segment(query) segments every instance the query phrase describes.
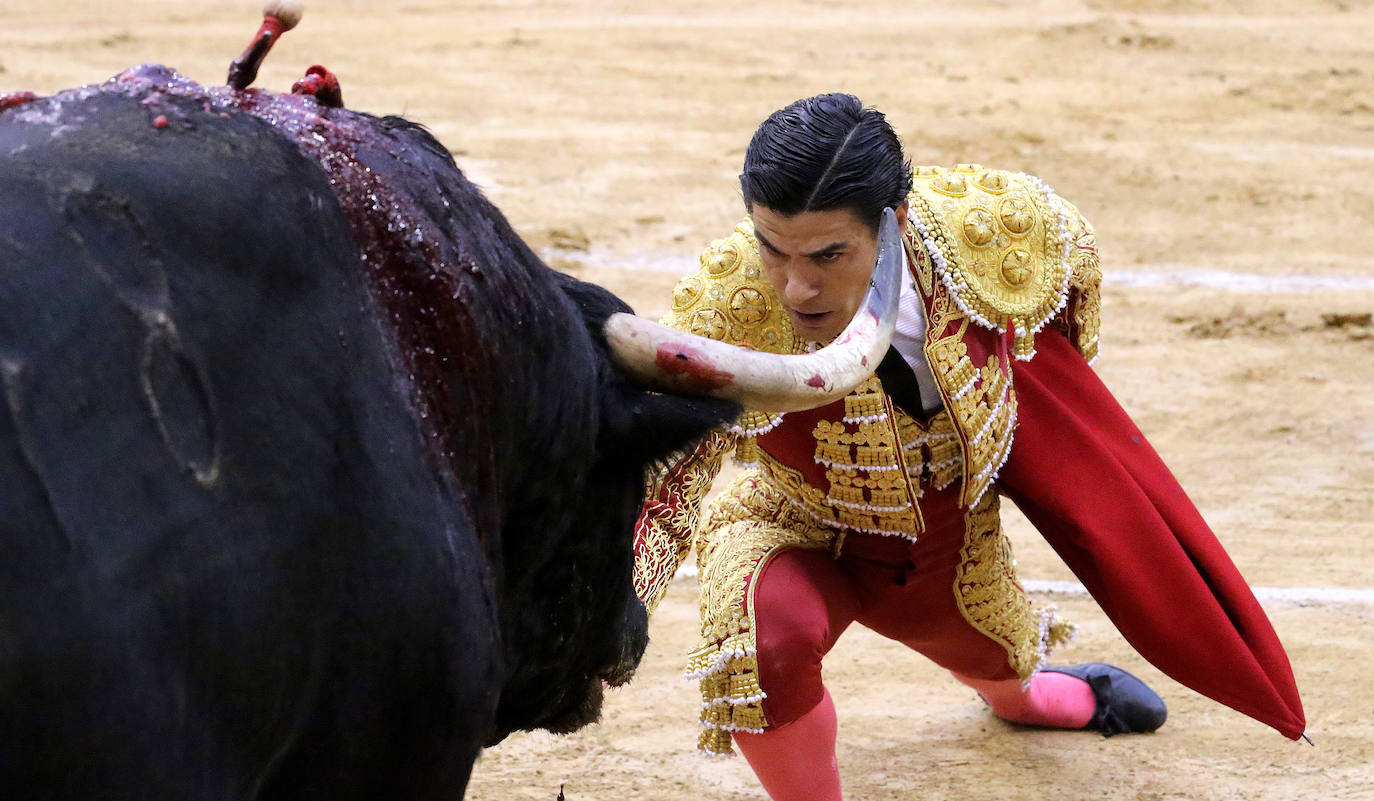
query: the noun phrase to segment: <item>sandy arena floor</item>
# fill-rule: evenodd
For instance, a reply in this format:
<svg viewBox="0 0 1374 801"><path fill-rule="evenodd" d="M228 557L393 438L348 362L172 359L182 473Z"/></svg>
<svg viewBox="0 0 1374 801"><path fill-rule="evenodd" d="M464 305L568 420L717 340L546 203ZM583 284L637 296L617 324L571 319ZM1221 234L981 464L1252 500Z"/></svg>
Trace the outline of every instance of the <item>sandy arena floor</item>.
<svg viewBox="0 0 1374 801"><path fill-rule="evenodd" d="M817 91L848 90L886 111L918 165L970 161L1037 173L1096 222L1106 278L1102 374L1182 480L1254 586L1299 590L1264 602L1293 659L1316 748L1294 743L1169 681L1134 654L1089 599L1036 592L1082 624L1063 661L1112 660L1151 680L1172 705L1169 723L1156 735L1108 740L1085 733L1018 730L992 718L968 692L923 660L860 630L848 632L826 665L841 719L839 759L851 799L1374 799L1374 692L1360 671L1374 663L1374 325L1374 49L1374 4L1366 0L1061 0L928 3L521 0L400 0L394 4L318 0L271 57L256 85L283 90L313 62L336 70L351 108L408 115L429 125L528 239L556 266L612 288L646 314L663 313L676 275L692 271L700 247L727 232L742 213L735 178L749 134L772 109ZM653 643L635 683L612 696L603 723L571 737L516 735L480 759L468 797L482 799L567 799L763 799L743 760L709 761L694 755L696 691L679 673L695 637L695 587L680 579L652 624ZM48 91L101 80L137 62L162 61L205 83L218 83L256 25L256 2L225 0L7 3L0 10L0 91ZM1020 519L1011 521L1023 578L1033 582L1073 578Z"/></svg>

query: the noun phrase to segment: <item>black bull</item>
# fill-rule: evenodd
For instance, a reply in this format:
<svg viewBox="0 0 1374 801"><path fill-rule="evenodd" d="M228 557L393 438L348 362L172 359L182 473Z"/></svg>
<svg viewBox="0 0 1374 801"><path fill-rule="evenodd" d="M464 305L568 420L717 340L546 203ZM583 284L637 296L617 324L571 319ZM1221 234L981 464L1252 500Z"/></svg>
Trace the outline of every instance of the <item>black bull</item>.
<svg viewBox="0 0 1374 801"><path fill-rule="evenodd" d="M479 748L521 728L574 729L597 716L603 680L624 681L646 644L644 613L630 586L632 524L641 499L644 466L732 413L730 405L643 392L618 378L594 330L620 303L607 292L548 270L422 128L400 120L316 107L312 99L200 88L160 69L140 68L96 90L66 93L0 113L0 797L9 798L459 798Z"/></svg>

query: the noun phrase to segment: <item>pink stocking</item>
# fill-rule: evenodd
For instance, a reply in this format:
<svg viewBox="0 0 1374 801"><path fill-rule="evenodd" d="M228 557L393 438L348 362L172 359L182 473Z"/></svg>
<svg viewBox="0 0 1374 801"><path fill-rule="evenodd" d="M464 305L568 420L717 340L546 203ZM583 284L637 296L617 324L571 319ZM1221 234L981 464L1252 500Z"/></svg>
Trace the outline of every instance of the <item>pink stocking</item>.
<svg viewBox="0 0 1374 801"><path fill-rule="evenodd" d="M1040 672L1033 677L1028 689L1023 689L1020 679L992 680L980 680L954 674L955 678L978 691L995 715L1006 720L1027 725L1060 728L1082 728L1089 723L1095 710L1096 700L1091 687L1083 680L1067 674L1052 672Z"/></svg>
<svg viewBox="0 0 1374 801"><path fill-rule="evenodd" d="M734 732L733 738L771 799L775 801L842 801L841 786L835 754L837 719L833 702L827 690L817 705L794 721L758 734Z"/></svg>

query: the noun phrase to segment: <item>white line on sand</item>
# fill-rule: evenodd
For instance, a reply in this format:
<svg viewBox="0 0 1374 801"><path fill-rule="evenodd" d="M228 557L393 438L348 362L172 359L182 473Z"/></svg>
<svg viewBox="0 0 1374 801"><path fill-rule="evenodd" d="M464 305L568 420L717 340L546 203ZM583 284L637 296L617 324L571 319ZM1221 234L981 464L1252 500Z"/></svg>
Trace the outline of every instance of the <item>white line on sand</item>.
<svg viewBox="0 0 1374 801"><path fill-rule="evenodd" d="M1252 587L1257 599L1263 602L1285 602L1299 605L1316 604L1355 604L1374 605L1374 590L1368 589L1327 587ZM1020 582L1028 592L1085 596L1089 595L1084 586L1073 581L1043 581L1030 580Z"/></svg>
<svg viewBox="0 0 1374 801"><path fill-rule="evenodd" d="M1344 605L1374 605L1374 589L1326 587L1252 587L1257 599L1263 602L1284 602L1298 605L1321 604ZM1024 580L1020 583L1027 592L1088 597L1088 592L1083 585L1074 581ZM676 580L696 579L697 571L694 565L682 565L675 577Z"/></svg>
<svg viewBox="0 0 1374 801"><path fill-rule="evenodd" d="M1194 286L1236 292L1260 293L1374 290L1374 275L1268 275L1207 269L1171 269L1167 270L1104 270L1104 281L1108 286L1132 288Z"/></svg>

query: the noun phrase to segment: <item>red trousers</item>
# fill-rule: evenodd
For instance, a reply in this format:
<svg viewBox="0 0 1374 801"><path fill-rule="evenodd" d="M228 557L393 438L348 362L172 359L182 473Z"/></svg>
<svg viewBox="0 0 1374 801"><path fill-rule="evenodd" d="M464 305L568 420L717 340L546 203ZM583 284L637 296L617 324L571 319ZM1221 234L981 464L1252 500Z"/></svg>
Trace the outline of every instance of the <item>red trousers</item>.
<svg viewBox="0 0 1374 801"><path fill-rule="evenodd" d="M927 488L920 504L927 528L914 543L897 537L849 533L837 559L826 551L788 548L765 562L755 578L754 603L760 685L767 696L762 704L769 726L776 727L792 722L822 701L821 661L852 621L907 646L962 677L991 680L1018 678L1004 647L969 624L957 603L955 585L966 534L964 516L955 501L956 485L942 492Z"/></svg>

